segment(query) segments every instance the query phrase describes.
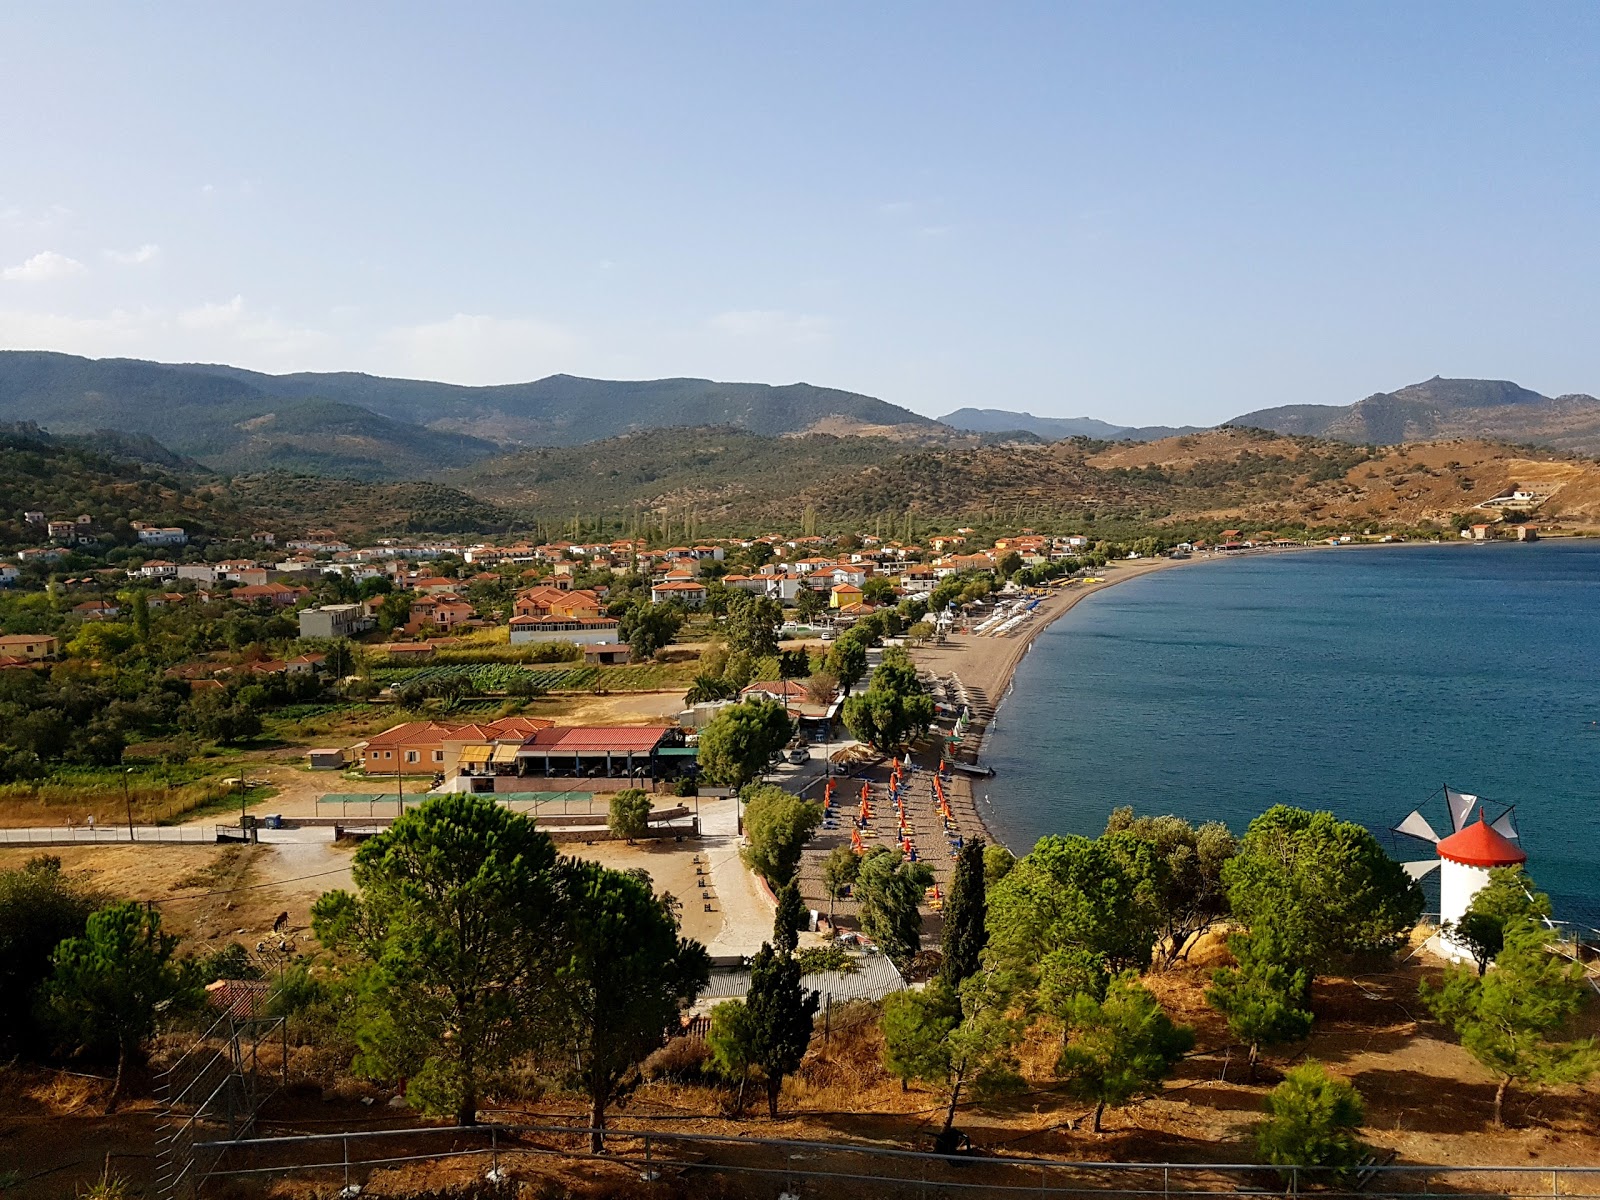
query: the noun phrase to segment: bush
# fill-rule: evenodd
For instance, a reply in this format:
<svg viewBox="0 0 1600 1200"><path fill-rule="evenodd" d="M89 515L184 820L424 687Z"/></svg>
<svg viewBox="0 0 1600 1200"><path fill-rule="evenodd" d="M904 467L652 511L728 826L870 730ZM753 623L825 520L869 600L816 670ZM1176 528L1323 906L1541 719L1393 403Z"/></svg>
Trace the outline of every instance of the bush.
<svg viewBox="0 0 1600 1200"><path fill-rule="evenodd" d="M1364 1118L1364 1105L1358 1092L1349 1082L1330 1076L1320 1063L1308 1061L1290 1071L1264 1102L1269 1117L1257 1130L1258 1147L1263 1158L1274 1165L1334 1168L1338 1174L1359 1163L1365 1149L1353 1134Z"/></svg>
<svg viewBox="0 0 1600 1200"><path fill-rule="evenodd" d="M642 1077L649 1082L665 1081L683 1084L694 1084L706 1082L714 1076L711 1049L704 1040L684 1036L672 1038L663 1046L648 1056L640 1066Z"/></svg>

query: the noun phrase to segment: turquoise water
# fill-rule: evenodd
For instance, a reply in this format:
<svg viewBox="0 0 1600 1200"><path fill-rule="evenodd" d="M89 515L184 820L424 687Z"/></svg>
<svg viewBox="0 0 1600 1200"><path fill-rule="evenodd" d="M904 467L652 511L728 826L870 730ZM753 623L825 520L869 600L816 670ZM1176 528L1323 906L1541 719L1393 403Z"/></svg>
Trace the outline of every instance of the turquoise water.
<svg viewBox="0 0 1600 1200"><path fill-rule="evenodd" d="M1600 924L1600 541L1356 548L1200 562L1126 582L1084 600L1037 637L1003 702L984 758L998 773L978 788L996 834L1019 852L1047 833L1098 833L1114 806L1223 821L1237 832L1274 803L1326 809L1375 829L1399 859L1431 857L1431 847L1386 832L1419 805L1439 833L1450 832L1439 788L1444 783L1491 800L1490 818L1512 803L1533 876L1554 899L1560 917Z"/></svg>

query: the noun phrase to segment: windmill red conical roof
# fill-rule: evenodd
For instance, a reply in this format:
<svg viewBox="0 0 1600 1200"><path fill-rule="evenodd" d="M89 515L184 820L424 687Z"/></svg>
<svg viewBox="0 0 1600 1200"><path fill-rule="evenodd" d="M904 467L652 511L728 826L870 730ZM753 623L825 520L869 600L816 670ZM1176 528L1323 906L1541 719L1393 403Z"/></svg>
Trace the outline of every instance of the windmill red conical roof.
<svg viewBox="0 0 1600 1200"><path fill-rule="evenodd" d="M1441 857L1462 864L1487 868L1509 866L1524 863L1528 856L1516 845L1489 825L1480 809L1478 822L1468 825L1458 832L1438 842L1437 851Z"/></svg>

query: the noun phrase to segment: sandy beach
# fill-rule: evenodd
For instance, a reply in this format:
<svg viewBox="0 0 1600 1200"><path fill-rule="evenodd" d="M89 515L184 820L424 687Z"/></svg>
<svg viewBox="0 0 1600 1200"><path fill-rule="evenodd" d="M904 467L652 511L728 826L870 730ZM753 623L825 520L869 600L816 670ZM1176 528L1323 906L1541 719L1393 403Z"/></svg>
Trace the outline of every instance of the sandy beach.
<svg viewBox="0 0 1600 1200"><path fill-rule="evenodd" d="M918 666L942 677L957 676L966 690L974 712L973 734L980 751L985 731L1033 639L1053 622L1090 594L1156 571L1177 567L1196 560L1157 558L1108 564L1102 571L1101 582L1073 585L1054 592L1035 610L1035 615L1009 636L995 637L961 633L953 634L937 645L926 645L911 652ZM971 778L955 772L947 789L947 797L960 825L971 828L992 843L998 841L976 801ZM1013 853L1025 853L1027 847L1012 847Z"/></svg>

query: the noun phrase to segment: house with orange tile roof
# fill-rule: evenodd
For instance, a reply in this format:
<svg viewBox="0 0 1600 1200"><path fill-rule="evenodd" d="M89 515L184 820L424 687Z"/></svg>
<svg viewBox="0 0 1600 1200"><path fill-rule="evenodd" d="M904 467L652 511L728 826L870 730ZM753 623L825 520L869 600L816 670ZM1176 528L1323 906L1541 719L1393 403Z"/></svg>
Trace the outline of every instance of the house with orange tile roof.
<svg viewBox="0 0 1600 1200"><path fill-rule="evenodd" d="M857 607L863 602L863 589L851 583L842 583L831 587L829 606L834 609L844 610Z"/></svg>
<svg viewBox="0 0 1600 1200"><path fill-rule="evenodd" d="M446 593L420 596L413 601L404 631L414 635L429 625L442 631L447 631L478 619L476 612L468 602L453 594Z"/></svg>
<svg viewBox="0 0 1600 1200"><path fill-rule="evenodd" d="M360 763L365 773L376 775L435 774L446 766L446 741L458 743L511 740L519 745L538 731L549 728L554 722L541 718L511 717L497 721L476 723L443 723L435 721L416 721L394 726L350 748L347 757Z"/></svg>
<svg viewBox="0 0 1600 1200"><path fill-rule="evenodd" d="M54 636L39 634L14 634L0 636L0 656L23 659L29 661L39 661L54 656L57 648L57 640Z"/></svg>
<svg viewBox="0 0 1600 1200"><path fill-rule="evenodd" d="M690 608L699 608L704 604L707 594L705 586L694 580L667 580L653 585L651 591L651 598L654 603L676 602Z"/></svg>
<svg viewBox="0 0 1600 1200"><path fill-rule="evenodd" d="M310 589L303 586L291 586L279 583L267 583L265 584L253 584L233 589L230 593L230 597L237 602L249 604L261 601L267 601L277 607L287 607L292 606L310 595Z"/></svg>

